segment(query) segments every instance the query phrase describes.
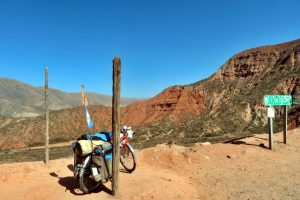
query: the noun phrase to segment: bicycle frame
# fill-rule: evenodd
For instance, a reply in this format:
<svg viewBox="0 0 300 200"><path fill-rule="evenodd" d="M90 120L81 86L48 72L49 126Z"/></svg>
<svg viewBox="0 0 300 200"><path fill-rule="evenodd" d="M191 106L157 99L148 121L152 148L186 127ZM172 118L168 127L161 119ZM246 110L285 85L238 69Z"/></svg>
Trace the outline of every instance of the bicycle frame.
<svg viewBox="0 0 300 200"><path fill-rule="evenodd" d="M120 139L120 147L123 148L125 147L123 146L127 146L125 145L129 142L128 135L127 133L124 133L122 137Z"/></svg>

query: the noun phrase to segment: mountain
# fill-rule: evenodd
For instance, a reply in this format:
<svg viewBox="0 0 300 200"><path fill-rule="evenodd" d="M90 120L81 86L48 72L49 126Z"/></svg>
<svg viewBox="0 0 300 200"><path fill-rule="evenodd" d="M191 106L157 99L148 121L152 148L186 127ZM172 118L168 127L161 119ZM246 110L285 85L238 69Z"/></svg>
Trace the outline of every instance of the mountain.
<svg viewBox="0 0 300 200"><path fill-rule="evenodd" d="M186 144L196 142L200 140L218 141L230 138L243 136L262 131L267 131L267 125L266 106L263 105L263 96L269 94L297 94L300 98L300 39L286 43L260 47L247 50L237 54L224 63L218 71L210 77L206 79L189 85L179 86L175 86L168 88L153 98L140 102L136 102L126 107L127 113L125 117L128 123L135 124L150 124L139 128L136 135L139 141L143 141L150 144L157 143L161 141L173 140L179 143ZM282 123L283 107L276 108L275 131L278 131L283 128ZM294 125L299 124L300 118L300 111L299 107L293 107L293 120L289 122Z"/></svg>
<svg viewBox="0 0 300 200"><path fill-rule="evenodd" d="M300 39L292 42L271 46L266 46L252 49L239 53L231 58L214 74L209 78L189 85L179 86L175 86L168 88L153 98L142 102L136 102L126 107L127 112L130 116L140 116L128 120L129 123L150 123L166 117L174 119L185 118L185 114L192 115L190 114L199 115L204 114L215 115L228 104L235 107L240 106L244 107L245 111L256 109L263 103L263 96L266 94L290 94L296 90L296 84L299 84L300 56ZM246 121L250 121L250 116L243 117Z"/></svg>
<svg viewBox="0 0 300 200"><path fill-rule="evenodd" d="M0 115L4 116L21 117L31 117L40 115L44 110L44 87L34 87L30 85L11 79L4 78L0 78ZM50 88L48 92L49 94L50 110L57 110L79 106L81 105L81 93L68 93L53 89ZM90 105L95 105L99 104L102 105L111 106L111 96L94 93L87 93L88 100ZM126 105L138 99L122 98L121 101L121 105Z"/></svg>
<svg viewBox="0 0 300 200"><path fill-rule="evenodd" d="M23 148L29 146L42 145L43 143L45 132L45 116L39 116L35 117L21 118L16 118L0 117L0 149L19 148ZM86 123L85 113L83 107L74 107L76 108L71 108L54 111L50 112L49 119L49 123L50 143L55 143L69 140L78 138L81 134L89 132ZM99 105L95 106L89 106L90 115L94 122L94 129L91 131L94 132L101 130L111 130L111 107L107 107Z"/></svg>
<svg viewBox="0 0 300 200"><path fill-rule="evenodd" d="M187 145L200 141L207 141L216 142L234 138L247 136L254 133L267 132L267 123L266 108L263 104L263 96L269 94L292 94L296 97L300 98L300 39L276 45L265 46L247 50L237 54L224 63L218 71L208 78L192 84L186 85L169 87L153 98L132 103L121 110L122 124L132 125L135 132L132 142L141 147L153 146L158 143L171 142ZM3 149L15 146L23 147L31 145L35 142L43 143L44 117L41 116L23 121L6 123L4 127L0 128L0 145ZM79 108L67 109L50 113L51 118L50 135L52 142L77 138L81 134L87 132L83 110ZM105 129L111 130L111 108L99 106L90 107L96 127L92 132ZM289 111L289 128L299 126L300 120L300 106L294 106ZM282 119L283 109L279 106L276 110L276 117L274 121L275 132L283 130Z"/></svg>

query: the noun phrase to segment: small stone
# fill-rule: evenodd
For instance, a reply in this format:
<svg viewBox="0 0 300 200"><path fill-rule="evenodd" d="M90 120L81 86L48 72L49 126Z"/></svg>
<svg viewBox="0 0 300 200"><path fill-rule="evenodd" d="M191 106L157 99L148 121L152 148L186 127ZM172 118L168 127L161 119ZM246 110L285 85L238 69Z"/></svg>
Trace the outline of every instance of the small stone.
<svg viewBox="0 0 300 200"><path fill-rule="evenodd" d="M208 146L212 144L209 142L205 142L200 144L202 145L200 146Z"/></svg>
<svg viewBox="0 0 300 200"><path fill-rule="evenodd" d="M174 142L174 141L171 140L167 142L166 145L168 145L170 149L175 143Z"/></svg>
<svg viewBox="0 0 300 200"><path fill-rule="evenodd" d="M203 155L203 158L207 160L209 160L211 158L207 155Z"/></svg>
<svg viewBox="0 0 300 200"><path fill-rule="evenodd" d="M236 156L234 155L227 155L227 158L232 159L236 158Z"/></svg>

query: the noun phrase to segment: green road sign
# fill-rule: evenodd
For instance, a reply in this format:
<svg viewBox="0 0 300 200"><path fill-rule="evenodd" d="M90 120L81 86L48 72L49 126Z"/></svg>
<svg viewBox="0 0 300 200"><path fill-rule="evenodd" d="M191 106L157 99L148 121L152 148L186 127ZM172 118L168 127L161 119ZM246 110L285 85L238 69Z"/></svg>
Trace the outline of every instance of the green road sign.
<svg viewBox="0 0 300 200"><path fill-rule="evenodd" d="M264 104L267 106L274 106L291 105L292 103L292 96L290 95L267 95L265 96L264 97Z"/></svg>

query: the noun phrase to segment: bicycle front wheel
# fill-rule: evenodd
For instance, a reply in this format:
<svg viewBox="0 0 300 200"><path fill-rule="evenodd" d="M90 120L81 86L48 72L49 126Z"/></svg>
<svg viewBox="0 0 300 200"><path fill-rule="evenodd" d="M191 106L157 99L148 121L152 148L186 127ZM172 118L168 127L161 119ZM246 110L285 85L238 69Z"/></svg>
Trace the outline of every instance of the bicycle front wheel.
<svg viewBox="0 0 300 200"><path fill-rule="evenodd" d="M136 157L133 149L129 143L128 142L125 146L121 147L120 148L120 161L122 165L125 169L126 171L130 173L134 171L136 167Z"/></svg>
<svg viewBox="0 0 300 200"><path fill-rule="evenodd" d="M89 193L94 190L98 187L99 187L100 183L95 181L92 175L90 167L87 167L82 170L84 170L83 174L79 179L79 183L81 190L85 193Z"/></svg>

